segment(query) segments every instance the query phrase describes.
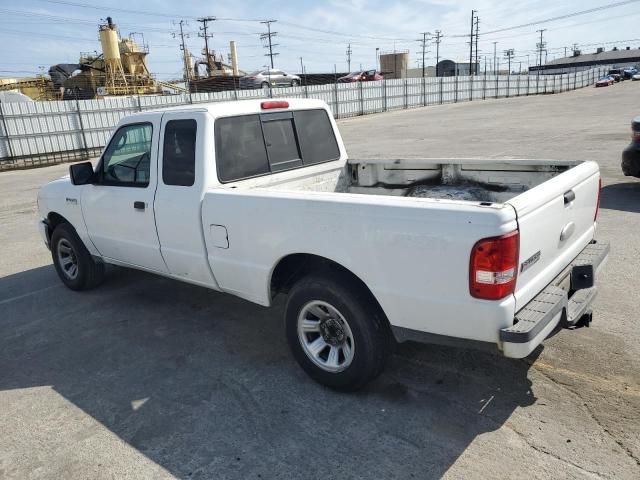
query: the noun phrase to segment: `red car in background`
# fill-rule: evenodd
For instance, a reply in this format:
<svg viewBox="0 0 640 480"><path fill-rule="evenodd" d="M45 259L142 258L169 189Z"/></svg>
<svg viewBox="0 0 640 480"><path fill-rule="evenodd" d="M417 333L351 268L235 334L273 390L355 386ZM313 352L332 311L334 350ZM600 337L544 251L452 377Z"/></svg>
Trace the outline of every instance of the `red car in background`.
<svg viewBox="0 0 640 480"><path fill-rule="evenodd" d="M369 81L373 81L382 80L383 76L375 70L370 70L366 71L362 71L348 74L348 75L338 78L338 83L347 83Z"/></svg>
<svg viewBox="0 0 640 480"><path fill-rule="evenodd" d="M595 86L596 87L600 87L613 85L615 83L615 79L611 76L608 75L603 77L596 81Z"/></svg>

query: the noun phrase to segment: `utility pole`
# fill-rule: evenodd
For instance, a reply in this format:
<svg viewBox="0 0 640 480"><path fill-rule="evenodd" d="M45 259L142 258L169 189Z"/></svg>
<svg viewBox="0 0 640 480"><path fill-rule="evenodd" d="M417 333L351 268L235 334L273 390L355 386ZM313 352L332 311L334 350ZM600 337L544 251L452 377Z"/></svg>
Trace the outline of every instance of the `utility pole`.
<svg viewBox="0 0 640 480"><path fill-rule="evenodd" d="M204 38L205 44L205 58L207 65L207 73L209 77L212 69L210 54L208 44L208 39L212 38L213 34L208 34L207 29L207 23L211 22L216 20L216 17L211 16L207 17L203 17L196 20L204 25L199 29L203 32L198 34L199 37Z"/></svg>
<svg viewBox="0 0 640 480"><path fill-rule="evenodd" d="M564 56L566 59L567 55L567 48L565 45L564 50Z"/></svg>
<svg viewBox="0 0 640 480"><path fill-rule="evenodd" d="M267 39L269 44L264 47L268 47L269 53L264 55L270 57L270 61L271 69L275 68L274 67L274 56L277 56L279 54L273 52L273 47L278 45L272 43L272 37L276 36L278 32L271 32L271 24L276 22L276 20L267 20L259 22L267 25L268 32L259 36L263 40Z"/></svg>
<svg viewBox="0 0 640 480"><path fill-rule="evenodd" d="M509 49L504 51L504 54L508 61L508 73L510 76L511 72L511 60L514 55L514 49Z"/></svg>
<svg viewBox="0 0 640 480"><path fill-rule="evenodd" d="M497 74L496 69L497 62L496 49L497 41L494 41L493 43L494 47L493 64L493 71L494 75Z"/></svg>
<svg viewBox="0 0 640 480"><path fill-rule="evenodd" d="M303 61L303 57L299 57L301 69L301 74L304 74L304 68Z"/></svg>
<svg viewBox="0 0 640 480"><path fill-rule="evenodd" d="M422 77L425 77L426 69L425 71L426 65L426 56L425 58L427 39L427 35L431 35L430 32L423 32L422 35L422 39L418 39L417 41L421 43L422 53Z"/></svg>
<svg viewBox="0 0 640 480"><path fill-rule="evenodd" d="M440 76L439 75L438 62L439 64L439 46L441 41L442 35L441 31L440 30L436 30L436 35L435 39L436 47L436 77Z"/></svg>
<svg viewBox="0 0 640 480"><path fill-rule="evenodd" d="M188 51L184 41L186 36L188 39L188 34L184 35L183 26L187 23L183 20L180 20L179 23L181 43L180 44L180 49L183 53L183 60L184 74L183 79L188 88L191 77L191 67L188 55ZM172 35L175 38L176 35L173 32Z"/></svg>
<svg viewBox="0 0 640 480"><path fill-rule="evenodd" d="M471 15L470 41L469 46L470 44L469 61L469 75L472 75L473 50L474 44L474 31L476 10L472 10Z"/></svg>
<svg viewBox="0 0 640 480"><path fill-rule="evenodd" d="M347 70L350 74L351 72L351 57L352 51L350 43L349 42L346 52L348 69Z"/></svg>
<svg viewBox="0 0 640 480"><path fill-rule="evenodd" d="M541 29L536 31L540 33L540 41L537 45L539 53L539 61L538 65L541 70L542 64L542 53L546 46L546 44L543 40L543 34L546 29Z"/></svg>
<svg viewBox="0 0 640 480"><path fill-rule="evenodd" d="M478 75L478 54L479 50L478 49L479 27L479 18L476 14L475 25L475 63L474 67L476 76Z"/></svg>

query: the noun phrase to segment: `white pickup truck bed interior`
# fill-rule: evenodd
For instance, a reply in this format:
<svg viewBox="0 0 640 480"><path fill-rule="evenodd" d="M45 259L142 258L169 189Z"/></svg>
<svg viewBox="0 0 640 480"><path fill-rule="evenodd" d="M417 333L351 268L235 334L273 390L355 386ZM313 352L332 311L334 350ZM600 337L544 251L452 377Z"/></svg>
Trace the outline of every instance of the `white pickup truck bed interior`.
<svg viewBox="0 0 640 480"><path fill-rule="evenodd" d="M551 160L517 160L503 159L492 161L485 159L370 159L364 160L350 159L345 167L315 174L302 170L297 178L274 182L273 177L265 177L236 184L233 188L264 188L291 191L330 192L413 197L456 200L489 203L503 203L575 166L580 162Z"/></svg>

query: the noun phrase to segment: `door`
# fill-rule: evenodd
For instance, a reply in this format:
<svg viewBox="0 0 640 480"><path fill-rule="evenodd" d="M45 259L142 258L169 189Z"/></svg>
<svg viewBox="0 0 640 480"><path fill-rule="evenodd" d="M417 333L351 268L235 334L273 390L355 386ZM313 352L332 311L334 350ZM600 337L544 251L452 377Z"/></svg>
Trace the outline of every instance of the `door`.
<svg viewBox="0 0 640 480"><path fill-rule="evenodd" d="M209 167L214 168L214 164L206 165L207 152L213 152L213 128L210 122L206 121L208 115L204 112L168 112L163 115L158 167L159 175L155 201L157 231L161 246L161 252L170 273L186 281L217 288L209 266L203 237L202 222L200 207L206 183L206 172Z"/></svg>
<svg viewBox="0 0 640 480"><path fill-rule="evenodd" d="M96 248L104 257L142 268L165 273L167 269L162 257L154 219L154 198L157 182L157 156L160 125L160 116L156 114L136 116L136 123L121 125L113 135L96 168L96 184L87 186L82 194L82 211L89 236Z"/></svg>

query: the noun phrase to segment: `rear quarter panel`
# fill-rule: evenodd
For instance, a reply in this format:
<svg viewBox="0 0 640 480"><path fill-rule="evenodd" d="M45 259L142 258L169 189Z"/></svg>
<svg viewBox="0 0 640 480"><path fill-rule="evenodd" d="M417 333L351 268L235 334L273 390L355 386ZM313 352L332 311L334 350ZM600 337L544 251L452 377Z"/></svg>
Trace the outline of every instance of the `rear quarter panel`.
<svg viewBox="0 0 640 480"><path fill-rule="evenodd" d="M309 253L333 260L351 271L366 283L384 310L392 325L439 334L492 342L498 342L498 329L513 324L514 302L512 295L497 303L471 298L468 287L469 255L475 242L480 238L504 234L516 228L515 213L510 206L481 207L475 204L418 198L371 197L366 195L307 192L256 190L244 191L218 188L209 190L205 195L202 212L209 261L222 290L263 305L271 303L270 277L279 260L290 254ZM228 238L228 248L220 248L220 230L218 226L225 226Z"/></svg>

